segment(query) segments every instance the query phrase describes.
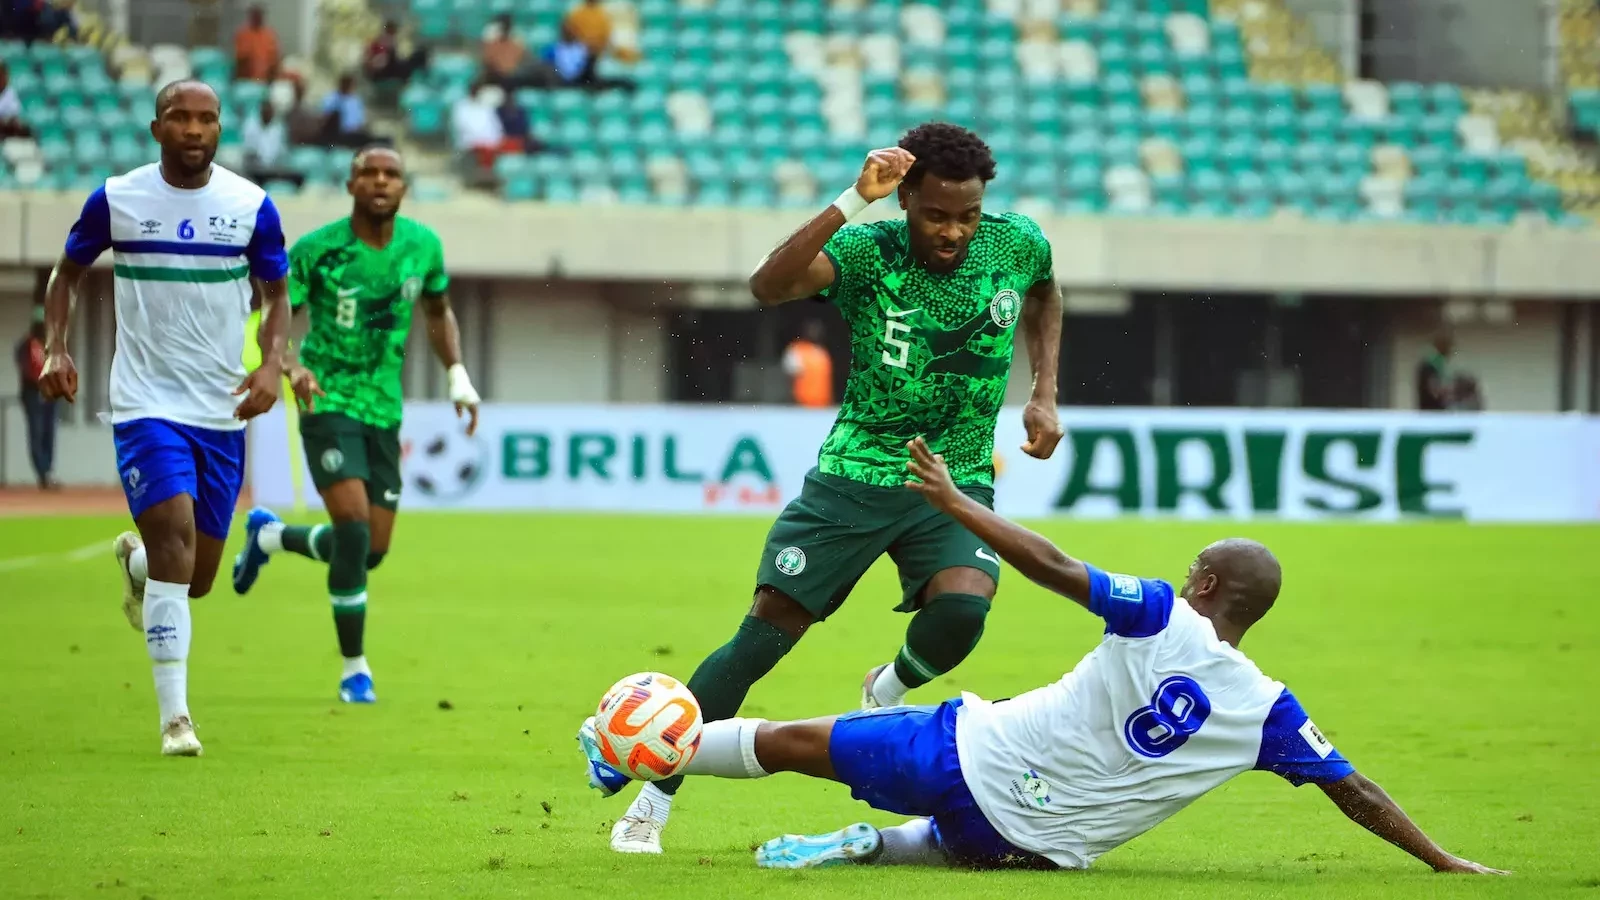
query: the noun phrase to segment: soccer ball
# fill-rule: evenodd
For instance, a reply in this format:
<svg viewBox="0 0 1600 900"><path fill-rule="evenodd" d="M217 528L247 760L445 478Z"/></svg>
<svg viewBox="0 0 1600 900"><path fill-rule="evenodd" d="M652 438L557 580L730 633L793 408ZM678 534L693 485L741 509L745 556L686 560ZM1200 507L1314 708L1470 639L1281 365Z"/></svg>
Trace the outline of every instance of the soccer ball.
<svg viewBox="0 0 1600 900"><path fill-rule="evenodd" d="M609 765L637 779L657 782L676 774L692 759L700 744L703 722L700 707L691 692L679 681L663 674L646 672L631 675L618 681L603 696L595 717L595 729L602 756Z"/></svg>

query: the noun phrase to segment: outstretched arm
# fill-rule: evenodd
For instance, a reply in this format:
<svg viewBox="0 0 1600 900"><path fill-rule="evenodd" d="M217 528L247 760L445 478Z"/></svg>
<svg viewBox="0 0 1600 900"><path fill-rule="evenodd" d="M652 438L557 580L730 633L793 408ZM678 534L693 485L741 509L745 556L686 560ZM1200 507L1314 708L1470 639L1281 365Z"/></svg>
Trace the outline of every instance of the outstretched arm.
<svg viewBox="0 0 1600 900"><path fill-rule="evenodd" d="M1439 872L1505 875L1509 872L1490 868L1448 853L1421 830L1379 785L1357 772L1335 782L1319 785L1324 792L1348 818Z"/></svg>
<svg viewBox="0 0 1600 900"><path fill-rule="evenodd" d="M823 251L826 244L848 219L874 201L892 194L915 160L910 153L900 148L874 150L868 157L854 186L837 201L815 216L763 258L749 279L749 288L759 303L765 306L776 305L817 295L832 285L838 274L834 263Z"/></svg>
<svg viewBox="0 0 1600 900"><path fill-rule="evenodd" d="M956 489L941 455L933 454L920 436L909 443L911 458L908 468L916 480L908 480L906 486L923 494L932 505L949 515L986 543L1003 559L1032 581L1088 607L1091 590L1089 571L1085 563L1069 556L1044 537L1006 519Z"/></svg>

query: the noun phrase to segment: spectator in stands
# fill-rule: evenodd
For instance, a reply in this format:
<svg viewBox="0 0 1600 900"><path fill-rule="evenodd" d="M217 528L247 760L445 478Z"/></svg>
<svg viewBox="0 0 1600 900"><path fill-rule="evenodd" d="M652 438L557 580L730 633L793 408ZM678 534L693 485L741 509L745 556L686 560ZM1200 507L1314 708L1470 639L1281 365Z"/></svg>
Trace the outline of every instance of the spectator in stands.
<svg viewBox="0 0 1600 900"><path fill-rule="evenodd" d="M17 367L21 400L24 411L29 452L40 490L57 488L58 484L52 475L56 417L56 403L43 398L38 385L43 370L45 329L42 306L35 306L30 328L15 348L14 358Z"/></svg>
<svg viewBox="0 0 1600 900"><path fill-rule="evenodd" d="M596 75L597 55L576 34L568 23L562 23L559 39L544 50L543 59L554 73L559 86L595 89L618 88L632 88L631 83L621 79L601 79Z"/></svg>
<svg viewBox="0 0 1600 900"><path fill-rule="evenodd" d="M29 137L32 133L22 118L23 111L20 97L14 86L9 83L9 71L5 62L0 60L0 139L11 137Z"/></svg>
<svg viewBox="0 0 1600 900"><path fill-rule="evenodd" d="M304 84L296 78L293 82L294 91L292 104L284 115L287 125L288 140L292 146L321 145L323 128L327 116L318 112L306 103L306 93Z"/></svg>
<svg viewBox="0 0 1600 900"><path fill-rule="evenodd" d="M1450 410L1482 410L1483 402L1476 379L1469 374L1456 370L1453 361L1453 336L1448 329L1441 329L1434 337L1432 350L1419 362L1416 375L1418 409L1435 411Z"/></svg>
<svg viewBox="0 0 1600 900"><path fill-rule="evenodd" d="M810 408L827 407L833 405L833 376L832 357L825 344L826 332L820 320L812 319L805 323L801 335L789 344L783 356L783 369L791 377L792 399L799 405Z"/></svg>
<svg viewBox="0 0 1600 900"><path fill-rule="evenodd" d="M492 168L494 161L500 154L522 152L522 142L504 130L499 108L505 100L503 90L483 80L474 83L472 91L456 103L452 110L452 129L457 150L468 156L479 172Z"/></svg>
<svg viewBox="0 0 1600 900"><path fill-rule="evenodd" d="M392 19L384 21L382 30L368 46L363 63L363 69L368 79L375 84L387 82L405 83L417 71L427 67L427 50L419 47L407 52L402 48L398 22Z"/></svg>
<svg viewBox="0 0 1600 900"><path fill-rule="evenodd" d="M503 14L496 17L489 27L482 49L483 69L491 82L508 91L531 86L548 86L553 77L546 68L530 58L524 45L517 37L510 14Z"/></svg>
<svg viewBox="0 0 1600 900"><path fill-rule="evenodd" d="M609 48L611 40L612 24L610 17L599 0L584 0L569 12L562 24L563 28L588 47L592 55L597 58Z"/></svg>
<svg viewBox="0 0 1600 900"><path fill-rule="evenodd" d="M287 126L271 102L262 104L257 114L247 119L242 130L242 143L246 163L245 174L251 180L259 184L277 180L288 180L300 185L304 183L304 176L284 167L289 141Z"/></svg>
<svg viewBox="0 0 1600 900"><path fill-rule="evenodd" d="M517 104L513 95L507 92L496 110L505 139L509 142L515 142L520 152L533 153L543 150L545 145L533 135L530 120L525 110Z"/></svg>
<svg viewBox="0 0 1600 900"><path fill-rule="evenodd" d="M348 73L340 77L336 91L325 97L322 107L323 122L322 141L327 144L355 148L364 146L372 141L367 125L365 105L357 90L357 82L354 75Z"/></svg>
<svg viewBox="0 0 1600 900"><path fill-rule="evenodd" d="M248 11L245 24L240 27L234 36L235 76L241 80L266 82L276 78L280 60L279 42L275 31L265 23L265 14L261 6L252 6Z"/></svg>

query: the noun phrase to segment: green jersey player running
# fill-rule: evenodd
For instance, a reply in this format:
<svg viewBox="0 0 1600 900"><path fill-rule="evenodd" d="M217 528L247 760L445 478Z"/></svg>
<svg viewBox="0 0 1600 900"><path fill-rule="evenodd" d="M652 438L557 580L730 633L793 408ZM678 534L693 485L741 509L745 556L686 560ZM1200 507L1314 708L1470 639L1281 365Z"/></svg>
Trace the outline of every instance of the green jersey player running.
<svg viewBox="0 0 1600 900"><path fill-rule="evenodd" d="M446 294L449 282L439 237L424 225L397 215L406 187L402 158L393 148L377 147L360 151L353 161L348 190L354 201L351 215L304 236L290 250L289 284L298 333L306 334L296 359L286 359L284 369L304 413L300 421L305 456L332 525L286 526L269 510L257 508L248 515L246 544L234 563L233 579L236 592L247 593L271 555L283 549L328 564L328 588L344 667L338 692L343 702L372 703L376 698L363 646L368 572L380 564L388 550L401 493L400 436L403 402L401 372L415 303L421 301L433 350L448 371L449 395L459 415L469 412L468 435L477 429L479 399L460 361L458 326Z"/></svg>
<svg viewBox="0 0 1600 900"><path fill-rule="evenodd" d="M901 611L914 612L895 660L870 670L863 686L864 707L899 705L907 692L957 667L978 643L1000 574L999 559L984 542L904 488L909 441L921 435L947 462L962 493L992 507L994 429L1007 389L1017 327L1022 326L1033 374L1033 394L1024 411L1028 455L1048 459L1062 436L1055 403L1061 312L1049 245L1036 224L1022 215L984 215L984 185L996 175L991 151L975 134L951 124L926 124L909 131L896 147L871 152L854 187L769 253L749 280L753 294L764 306L820 296L838 308L851 332L852 360L839 415L800 491L771 528L757 572L753 606L730 641L705 658L688 683L709 722L735 716L751 686L773 668L811 626L835 612L873 562L887 552L900 571ZM681 778L646 784L612 832L611 847L619 852L660 853L660 837ZM905 219L846 225L871 202L897 193Z"/></svg>

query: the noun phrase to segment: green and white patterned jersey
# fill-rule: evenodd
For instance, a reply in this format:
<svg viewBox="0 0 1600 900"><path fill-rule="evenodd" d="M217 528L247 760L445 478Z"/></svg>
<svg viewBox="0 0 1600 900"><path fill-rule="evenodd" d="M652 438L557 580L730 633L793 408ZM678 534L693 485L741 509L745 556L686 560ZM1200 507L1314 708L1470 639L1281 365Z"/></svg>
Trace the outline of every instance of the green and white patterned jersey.
<svg viewBox="0 0 1600 900"><path fill-rule="evenodd" d="M390 244L379 251L356 238L348 218L335 221L299 239L290 250L291 305L296 309L309 305L310 329L300 349L299 360L314 373L327 396L317 400L317 412L337 412L378 428L394 428L401 422L403 401L401 373L414 307L419 297L443 294L449 286L440 239L430 228L412 220L397 216Z"/></svg>
<svg viewBox="0 0 1600 900"><path fill-rule="evenodd" d="M838 307L851 331L852 361L838 417L820 452L819 467L823 472L874 485L903 485L909 456L904 444L921 434L944 459L958 485L993 485L993 446L996 421L1006 393L1016 332L1027 290L1052 276L1052 252L1037 223L1024 216L1010 213L998 216L984 215L971 241L966 259L953 273L931 273L911 259L904 219L841 227L824 248L836 266L837 281L821 295Z"/></svg>

